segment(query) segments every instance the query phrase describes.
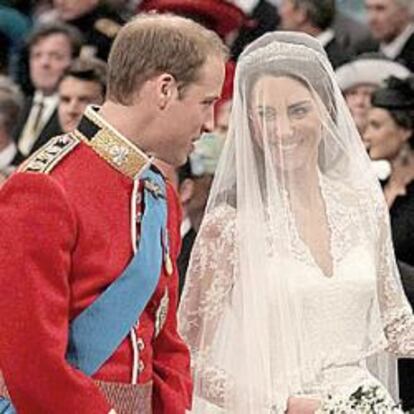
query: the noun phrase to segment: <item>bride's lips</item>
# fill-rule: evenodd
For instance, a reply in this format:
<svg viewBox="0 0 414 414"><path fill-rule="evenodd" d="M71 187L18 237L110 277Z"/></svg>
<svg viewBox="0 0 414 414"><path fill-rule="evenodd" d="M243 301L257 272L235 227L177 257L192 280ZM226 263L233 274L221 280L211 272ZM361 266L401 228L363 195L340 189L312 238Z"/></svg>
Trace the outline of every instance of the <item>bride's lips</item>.
<svg viewBox="0 0 414 414"><path fill-rule="evenodd" d="M304 139L298 139L296 140L288 140L290 141L283 143L277 142L273 145L279 150L284 151L291 151L296 149L301 146L304 141Z"/></svg>
<svg viewBox="0 0 414 414"><path fill-rule="evenodd" d="M280 145L278 146L284 151L288 151L292 150L296 148L300 145L300 142L295 142L297 143L292 143Z"/></svg>

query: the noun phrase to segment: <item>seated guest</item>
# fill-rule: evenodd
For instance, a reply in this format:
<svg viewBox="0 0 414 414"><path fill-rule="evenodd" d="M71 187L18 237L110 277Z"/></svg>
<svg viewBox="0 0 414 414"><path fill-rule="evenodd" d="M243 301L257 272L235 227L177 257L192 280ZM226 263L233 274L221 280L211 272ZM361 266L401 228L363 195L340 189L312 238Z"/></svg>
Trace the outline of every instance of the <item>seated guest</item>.
<svg viewBox="0 0 414 414"><path fill-rule="evenodd" d="M379 54L365 54L337 68L336 73L338 84L342 91L360 134L363 134L367 125L367 119L369 110L371 106L371 98L372 94L385 80L391 76L401 78L405 78L410 75L410 71L401 64L394 62Z"/></svg>
<svg viewBox="0 0 414 414"><path fill-rule="evenodd" d="M394 229L400 228L402 234L394 234L394 245L397 257L409 264L414 265L414 223L410 220L411 214L400 208L409 201L410 209L414 207L414 76L404 79L393 77L389 78L386 85L376 90L372 96L372 106L368 116L368 124L364 137L368 147L369 154L372 159L387 159L391 165L391 174L384 186L384 194L391 212L391 217ZM413 225L412 229L408 232L410 225ZM399 225L399 220L404 220ZM412 245L407 247L407 243Z"/></svg>
<svg viewBox="0 0 414 414"><path fill-rule="evenodd" d="M81 43L79 31L69 26L64 24L53 23L39 26L32 34L28 42L29 56L29 73L31 81L35 89L33 96L29 97L25 103L21 118L17 124L16 136L18 147L25 157L33 152L35 144L46 127L51 128L51 121L58 104L57 86L62 75L72 61L78 54Z"/></svg>
<svg viewBox="0 0 414 414"><path fill-rule="evenodd" d="M338 84L344 94L345 100L360 134L363 138L368 122L368 116L371 105L371 97L374 92L385 80L391 76L402 78L408 77L410 73L406 67L379 54L364 54L350 62L337 68L336 73ZM384 180L390 175L390 166L388 161L384 160L373 160L373 165L377 175L380 180Z"/></svg>
<svg viewBox="0 0 414 414"><path fill-rule="evenodd" d="M58 89L59 97L58 114L59 122L63 132L68 132L74 129L78 124L85 109L88 104L95 104L99 105L103 103L106 91L106 63L96 58L79 58L73 62L60 81Z"/></svg>
<svg viewBox="0 0 414 414"><path fill-rule="evenodd" d="M58 129L54 128L46 128L34 145L32 151L36 150L46 143L49 139L56 135L69 132L76 128L85 109L88 104L95 104L99 105L103 102L106 91L106 63L96 58L90 57L82 57L73 61L60 80L58 87L58 93L59 101L55 119L49 124L54 125L58 125Z"/></svg>
<svg viewBox="0 0 414 414"><path fill-rule="evenodd" d="M413 11L413 4L412 0L365 0L369 27L374 38L380 43L379 50L390 59L400 62L408 67L412 71L414 71L414 34Z"/></svg>

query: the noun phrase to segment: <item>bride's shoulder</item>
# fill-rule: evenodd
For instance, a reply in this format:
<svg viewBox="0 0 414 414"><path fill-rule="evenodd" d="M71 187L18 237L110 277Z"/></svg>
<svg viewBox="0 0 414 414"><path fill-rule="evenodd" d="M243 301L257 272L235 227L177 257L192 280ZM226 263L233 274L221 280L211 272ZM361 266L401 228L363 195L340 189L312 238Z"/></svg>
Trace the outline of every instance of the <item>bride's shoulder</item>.
<svg viewBox="0 0 414 414"><path fill-rule="evenodd" d="M234 232L236 220L236 211L235 207L227 203L222 203L208 211L206 213L203 219L202 228L203 232L208 232L212 236L219 237L223 235L223 233L229 232Z"/></svg>
<svg viewBox="0 0 414 414"><path fill-rule="evenodd" d="M331 200L340 202L342 205L350 207L358 205L358 204L361 199L361 191L357 188L348 184L345 180L337 179L339 178L334 179L329 177L323 177L322 182L323 191Z"/></svg>

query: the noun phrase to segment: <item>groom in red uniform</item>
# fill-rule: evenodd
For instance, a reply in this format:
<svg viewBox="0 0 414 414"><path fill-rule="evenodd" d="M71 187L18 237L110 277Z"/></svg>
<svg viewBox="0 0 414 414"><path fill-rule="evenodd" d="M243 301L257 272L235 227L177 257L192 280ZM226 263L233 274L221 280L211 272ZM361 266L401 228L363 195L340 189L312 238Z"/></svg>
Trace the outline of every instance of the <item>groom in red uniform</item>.
<svg viewBox="0 0 414 414"><path fill-rule="evenodd" d="M183 414L191 405L190 355L176 331L177 274L175 262L179 249L180 209L173 189L152 163L155 157L176 166L184 163L201 133L213 129L214 103L219 97L224 76L225 48L218 36L187 19L173 16L142 15L124 26L114 42L109 58L108 95L102 107L88 107L77 129L70 133L53 139L36 153L5 183L0 192L0 412L26 414L97 413L138 414Z"/></svg>

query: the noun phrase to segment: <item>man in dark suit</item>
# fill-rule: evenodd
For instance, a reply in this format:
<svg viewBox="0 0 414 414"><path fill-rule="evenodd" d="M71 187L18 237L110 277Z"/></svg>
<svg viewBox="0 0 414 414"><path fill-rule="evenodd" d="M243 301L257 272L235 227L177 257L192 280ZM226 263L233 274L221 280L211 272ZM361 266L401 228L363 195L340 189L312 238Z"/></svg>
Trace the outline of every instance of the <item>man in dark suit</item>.
<svg viewBox="0 0 414 414"><path fill-rule="evenodd" d="M414 5L412 0L365 0L367 11L369 26L372 34L380 43L379 49L384 55L393 60L398 61L406 66L413 72L414 70L414 32L413 13Z"/></svg>
<svg viewBox="0 0 414 414"><path fill-rule="evenodd" d="M18 122L15 135L18 147L21 153L26 156L32 153L34 145L45 128L51 128L51 123L58 104L57 85L63 73L70 64L73 58L78 55L81 44L81 37L77 30L65 24L57 23L40 25L32 34L28 42L30 79L35 89L33 95L26 100L21 116ZM53 127L58 131L58 124Z"/></svg>
<svg viewBox="0 0 414 414"><path fill-rule="evenodd" d="M106 63L99 59L91 57L81 57L75 59L63 75L58 86L58 96L59 100L58 107L49 123L40 134L31 151L34 152L49 141L54 136L73 131L77 126L88 104L101 105L104 101L106 90L106 74L107 70Z"/></svg>
<svg viewBox="0 0 414 414"><path fill-rule="evenodd" d="M333 26L336 11L335 4L335 0L282 0L279 12L281 19L281 28L285 30L302 31L317 38L323 46L333 67L335 68L349 61L351 57L348 52L337 39Z"/></svg>

